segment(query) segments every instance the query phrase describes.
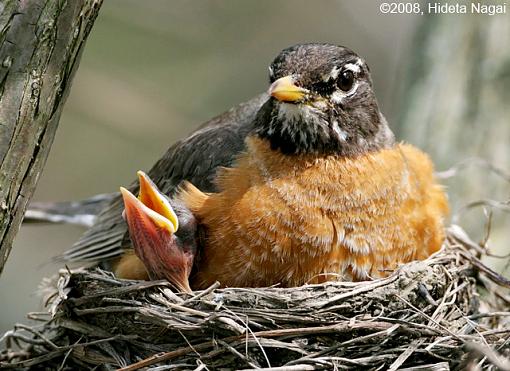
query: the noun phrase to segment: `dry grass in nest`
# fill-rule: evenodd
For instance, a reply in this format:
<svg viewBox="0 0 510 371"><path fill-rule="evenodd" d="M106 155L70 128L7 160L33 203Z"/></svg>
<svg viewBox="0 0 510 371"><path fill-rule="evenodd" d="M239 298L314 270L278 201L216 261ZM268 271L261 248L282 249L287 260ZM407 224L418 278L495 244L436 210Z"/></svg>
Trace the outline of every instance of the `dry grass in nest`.
<svg viewBox="0 0 510 371"><path fill-rule="evenodd" d="M459 227L450 227L444 250L424 261L407 264L388 278L362 283L336 282L292 288L241 288L219 289L215 287L189 295L173 293L168 282L148 282L117 280L109 273L99 270L62 271L58 279L53 282L54 295L51 300L52 317L37 312L29 315L43 323L32 327L20 325L3 336L7 346L0 354L0 367L63 370L90 369L154 370L187 369L203 370L224 369L304 370L353 368L394 370L399 369L440 370L473 368L510 369L510 363L504 358L510 353L509 300L505 293L508 282L480 262L481 248L468 239Z"/></svg>

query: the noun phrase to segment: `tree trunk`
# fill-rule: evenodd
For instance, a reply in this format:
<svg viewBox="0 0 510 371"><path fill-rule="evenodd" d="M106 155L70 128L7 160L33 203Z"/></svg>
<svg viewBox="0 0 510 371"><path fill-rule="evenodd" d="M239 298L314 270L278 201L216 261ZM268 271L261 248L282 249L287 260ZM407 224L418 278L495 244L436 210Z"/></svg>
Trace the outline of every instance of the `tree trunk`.
<svg viewBox="0 0 510 371"><path fill-rule="evenodd" d="M78 66L85 41L97 16L102 0L1 0L0 5L0 275L6 262L15 236L21 223L25 209L33 193L38 179L47 158L58 124L63 105L69 92L73 76Z"/></svg>
<svg viewBox="0 0 510 371"><path fill-rule="evenodd" d="M458 222L479 239L483 239L485 232L483 209L478 207L469 212L462 206L468 204L492 207L495 213L491 238L508 249L508 224L510 220L507 213L510 209L505 202L510 196L510 50L510 23L507 15L485 16L454 16L431 16L425 18L414 39L411 63L405 75L400 102L399 137L418 145L432 156L438 170L445 170L456 164L463 164L448 174L456 176L443 180L447 184L453 210L454 222Z"/></svg>

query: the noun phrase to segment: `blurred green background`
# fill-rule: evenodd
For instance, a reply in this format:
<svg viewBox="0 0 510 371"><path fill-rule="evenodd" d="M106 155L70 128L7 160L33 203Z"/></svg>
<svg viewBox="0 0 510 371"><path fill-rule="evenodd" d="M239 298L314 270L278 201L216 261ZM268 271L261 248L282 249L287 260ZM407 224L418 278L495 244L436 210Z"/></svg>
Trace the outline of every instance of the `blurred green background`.
<svg viewBox="0 0 510 371"><path fill-rule="evenodd" d="M164 1L107 0L104 4L88 41L64 111L52 150L33 200L64 200L84 198L99 193L111 192L133 181L137 169L148 169L170 144L188 133L205 120L267 89L267 66L280 50L295 43L318 41L348 46L364 57L370 66L377 96L390 125L397 120L402 94L396 94L408 64L416 29L423 20L421 16L381 15L378 1L304 0L268 0L246 1L233 0L199 1L180 0ZM51 258L70 246L83 233L81 228L57 225L53 226L24 226L21 230L0 281L0 333L11 328L15 322L25 321L26 312L40 309L40 300L35 293L42 277L54 274L59 267L50 263Z"/></svg>

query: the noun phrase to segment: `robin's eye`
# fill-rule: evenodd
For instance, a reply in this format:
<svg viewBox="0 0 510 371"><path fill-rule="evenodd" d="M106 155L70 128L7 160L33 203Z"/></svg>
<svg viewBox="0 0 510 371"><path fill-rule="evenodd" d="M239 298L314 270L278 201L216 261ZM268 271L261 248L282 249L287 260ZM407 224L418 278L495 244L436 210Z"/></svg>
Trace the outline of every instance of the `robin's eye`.
<svg viewBox="0 0 510 371"><path fill-rule="evenodd" d="M352 87L354 83L354 73L350 70L344 70L339 76L337 84L339 88L343 91L349 91Z"/></svg>

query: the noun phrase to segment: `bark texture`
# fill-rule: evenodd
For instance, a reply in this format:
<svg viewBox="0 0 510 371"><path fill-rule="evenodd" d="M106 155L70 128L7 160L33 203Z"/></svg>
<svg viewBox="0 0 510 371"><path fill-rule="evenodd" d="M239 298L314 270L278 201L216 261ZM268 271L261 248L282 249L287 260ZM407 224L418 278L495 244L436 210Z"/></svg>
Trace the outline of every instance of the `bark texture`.
<svg viewBox="0 0 510 371"><path fill-rule="evenodd" d="M49 152L58 124L63 105L69 92L73 76L78 66L82 50L85 42L100 8L102 0L78 0L74 1L56 0L3 0L0 4L0 275L8 257L12 244Z"/></svg>

